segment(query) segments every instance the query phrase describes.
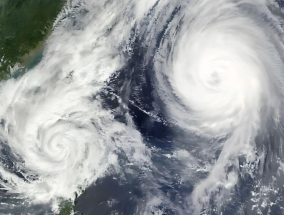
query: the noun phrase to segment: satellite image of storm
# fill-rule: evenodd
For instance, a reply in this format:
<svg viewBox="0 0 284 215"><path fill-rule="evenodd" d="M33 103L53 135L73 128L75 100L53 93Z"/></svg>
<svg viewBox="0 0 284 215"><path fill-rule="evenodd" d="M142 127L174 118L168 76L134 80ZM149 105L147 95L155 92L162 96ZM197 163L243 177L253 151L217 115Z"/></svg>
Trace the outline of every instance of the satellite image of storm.
<svg viewBox="0 0 284 215"><path fill-rule="evenodd" d="M0 0L0 215L284 215L284 0Z"/></svg>

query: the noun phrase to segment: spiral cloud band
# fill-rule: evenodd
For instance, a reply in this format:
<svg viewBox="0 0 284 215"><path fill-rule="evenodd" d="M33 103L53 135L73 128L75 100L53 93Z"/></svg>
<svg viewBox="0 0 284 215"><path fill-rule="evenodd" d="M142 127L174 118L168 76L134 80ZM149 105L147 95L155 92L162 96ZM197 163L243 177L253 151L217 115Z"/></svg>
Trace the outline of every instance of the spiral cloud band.
<svg viewBox="0 0 284 215"><path fill-rule="evenodd" d="M102 87L104 82L119 66L119 56L113 57L115 51L108 46L114 41L111 37L106 41L100 38L108 27L108 21L111 25L121 12L117 10L112 20L107 13L115 10L113 4L105 10L99 9L103 5L86 2L85 7L94 10L90 15L82 18L81 31L69 27L70 20L63 20L51 37L43 60L37 67L18 80L10 80L1 85L1 130L0 134L3 150L5 148L13 165L1 166L1 176L3 189L24 195L34 203L42 203L55 202L59 198L70 199L75 197L75 192L79 193L98 178L104 176L106 171L110 168L114 171L119 171L117 156L114 151L123 151L129 159L128 160L142 166L148 162L148 151L142 143L141 135L132 128L131 120L125 125L114 120L111 111L103 110L99 97L99 91ZM102 27L97 19L103 20L108 17ZM75 13L71 8L63 13L70 14ZM117 31L112 33L117 36ZM99 10L104 12L99 14Z"/></svg>
<svg viewBox="0 0 284 215"><path fill-rule="evenodd" d="M270 121L281 129L282 114L283 76L283 46L278 27L280 23L267 8L268 1L230 1L218 0L213 2L204 0L189 2L190 7L179 13L182 18L172 21L169 26L167 35L156 55L156 84L161 88L157 91L166 104L169 118L184 129L193 130L198 134L209 138L226 135L226 142L216 143L208 147L222 150L217 160L212 166L208 177L196 185L192 196L193 202L197 207L197 213L201 211L203 206L209 204L213 195L220 190L224 190L215 199L218 205L222 205L225 200L225 196L237 185L240 173L238 157L243 156L248 164L260 159L257 155L255 138ZM169 57L165 58L166 51ZM232 166L234 170L229 170Z"/></svg>
<svg viewBox="0 0 284 215"><path fill-rule="evenodd" d="M226 200L233 194L245 174L256 180L256 175L266 174L261 166L265 160L265 154L269 154L266 139L275 133L280 134L278 146L282 142L284 53L281 14L274 12L280 9L275 2L263 0L189 0L177 2L148 0L144 1L85 1L70 1L55 22L54 31L49 38L42 61L21 77L1 82L0 101L0 128L1 158L0 175L2 191L15 194L33 204L52 204L55 211L61 199L74 199L76 194L107 175L119 175L124 180L129 173L133 179L139 171L147 172L147 177L140 180L145 193L142 203L138 203L139 214L164 213L163 201L177 214L199 214L213 203L219 211ZM148 117L168 127L173 137L169 155L162 146L158 149L156 134L145 136L147 123L140 127L133 106ZM166 179L179 182L179 186L192 186L192 190L185 194L186 198L174 201L169 192L165 194L161 188ZM170 161L177 176L173 177L160 167ZM140 88L150 93L144 96L153 99L146 104L139 92ZM277 173L279 177L283 158L274 153L279 169ZM139 81L118 80L121 74ZM127 92L127 99L118 92ZM179 165L187 167L181 169ZM109 89L114 91L108 94Z"/></svg>

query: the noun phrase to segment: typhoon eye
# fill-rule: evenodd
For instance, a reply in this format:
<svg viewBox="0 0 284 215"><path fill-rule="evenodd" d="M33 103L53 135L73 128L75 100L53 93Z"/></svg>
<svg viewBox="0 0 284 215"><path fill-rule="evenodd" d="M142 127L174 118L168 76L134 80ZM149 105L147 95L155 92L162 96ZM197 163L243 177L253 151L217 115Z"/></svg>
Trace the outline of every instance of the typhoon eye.
<svg viewBox="0 0 284 215"><path fill-rule="evenodd" d="M284 214L283 206L283 119L284 71L283 10L281 1L271 0L189 0L181 1L161 0L127 0L115 1L103 0L47 1L0 1L0 164L0 214L40 214L44 213L61 214L143 214L187 215L214 214L226 215L237 214Z"/></svg>

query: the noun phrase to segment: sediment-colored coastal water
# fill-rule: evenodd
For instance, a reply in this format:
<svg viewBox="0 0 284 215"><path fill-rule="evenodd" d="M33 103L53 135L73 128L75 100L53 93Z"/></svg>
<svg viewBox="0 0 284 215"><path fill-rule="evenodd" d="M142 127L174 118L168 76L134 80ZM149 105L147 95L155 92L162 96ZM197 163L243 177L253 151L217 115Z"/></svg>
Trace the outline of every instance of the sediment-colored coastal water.
<svg viewBox="0 0 284 215"><path fill-rule="evenodd" d="M45 43L45 40L51 32L53 23L63 6L65 2L64 0L18 0L14 1L0 0L0 80L11 77L11 73L17 69L17 68L26 66L32 63L37 56L41 53Z"/></svg>

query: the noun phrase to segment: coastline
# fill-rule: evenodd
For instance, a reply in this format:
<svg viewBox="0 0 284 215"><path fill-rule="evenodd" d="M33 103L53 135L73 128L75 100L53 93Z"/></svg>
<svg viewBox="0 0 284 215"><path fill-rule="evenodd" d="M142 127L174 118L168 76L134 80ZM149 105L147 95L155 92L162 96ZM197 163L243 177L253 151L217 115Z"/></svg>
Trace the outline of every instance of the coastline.
<svg viewBox="0 0 284 215"><path fill-rule="evenodd" d="M43 0L35 1L30 0L22 1L18 0L14 1L0 0L0 80L5 80L13 77L17 77L26 70L32 68L41 57L45 46L47 37L51 34L54 21L66 3L66 0L51 0L47 1Z"/></svg>

